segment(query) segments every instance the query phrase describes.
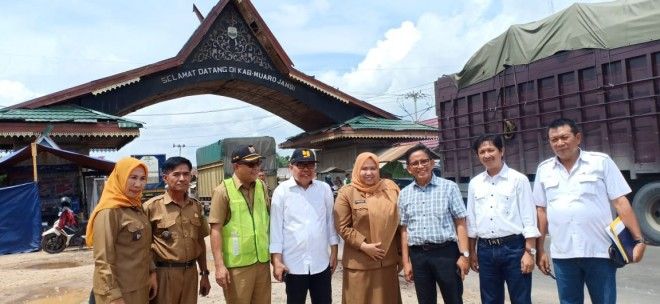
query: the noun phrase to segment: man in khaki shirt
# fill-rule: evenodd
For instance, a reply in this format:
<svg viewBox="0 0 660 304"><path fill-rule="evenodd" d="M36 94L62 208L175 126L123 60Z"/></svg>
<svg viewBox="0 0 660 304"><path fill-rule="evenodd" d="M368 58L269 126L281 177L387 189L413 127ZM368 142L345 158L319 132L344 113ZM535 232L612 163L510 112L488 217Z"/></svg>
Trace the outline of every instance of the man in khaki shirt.
<svg viewBox="0 0 660 304"><path fill-rule="evenodd" d="M262 261L258 259L255 263L242 267L228 267L225 262L225 257L232 248L223 248L223 230L230 222L232 215L240 216L245 214L237 214L238 210L230 210L230 198L225 181L215 188L212 195L210 212L208 220L211 226L211 245L214 258L216 282L223 288L226 302L230 304L242 303L253 304L270 303L271 298L270 294L271 288L269 259ZM257 175L260 169L261 157L252 146L240 146L232 154L232 164L234 173L231 179L232 183L238 190L248 204L247 209L251 217L255 210L255 193L262 192L263 196L260 201L265 202L268 209L268 199L267 190L262 182L257 181ZM265 231L260 232L268 234L267 227ZM256 187L261 187L259 191ZM254 231L256 235L259 231Z"/></svg>
<svg viewBox="0 0 660 304"><path fill-rule="evenodd" d="M204 239L208 234L208 226L203 216L202 205L195 199L188 197L187 191L190 185L192 164L188 159L181 157L172 157L167 159L163 165L163 178L167 185L167 193L157 196L144 203L143 207L149 219L153 234L153 241L151 246L156 266L159 287L157 296L153 302L161 304L166 303L197 303L198 286L197 281L198 272L195 263L199 265L200 272L199 293L203 296L208 295L210 289L209 274L206 258L206 248Z"/></svg>

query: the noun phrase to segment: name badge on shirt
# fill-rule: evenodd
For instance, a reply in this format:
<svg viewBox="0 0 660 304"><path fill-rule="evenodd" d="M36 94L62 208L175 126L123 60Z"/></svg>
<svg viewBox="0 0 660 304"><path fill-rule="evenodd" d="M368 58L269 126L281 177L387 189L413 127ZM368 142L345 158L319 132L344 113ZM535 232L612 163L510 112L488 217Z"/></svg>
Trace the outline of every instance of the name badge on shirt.
<svg viewBox="0 0 660 304"><path fill-rule="evenodd" d="M367 202L364 200L357 200L353 202L355 203L353 204L363 204Z"/></svg>

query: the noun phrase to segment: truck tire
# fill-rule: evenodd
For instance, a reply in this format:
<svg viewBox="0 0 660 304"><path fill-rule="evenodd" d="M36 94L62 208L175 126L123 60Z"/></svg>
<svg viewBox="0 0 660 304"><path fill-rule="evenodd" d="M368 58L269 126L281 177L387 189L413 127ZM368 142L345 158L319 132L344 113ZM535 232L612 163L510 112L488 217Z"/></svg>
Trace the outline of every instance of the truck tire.
<svg viewBox="0 0 660 304"><path fill-rule="evenodd" d="M633 201L633 208L646 241L650 244L655 245L660 245L660 182L652 182L642 187L635 195Z"/></svg>

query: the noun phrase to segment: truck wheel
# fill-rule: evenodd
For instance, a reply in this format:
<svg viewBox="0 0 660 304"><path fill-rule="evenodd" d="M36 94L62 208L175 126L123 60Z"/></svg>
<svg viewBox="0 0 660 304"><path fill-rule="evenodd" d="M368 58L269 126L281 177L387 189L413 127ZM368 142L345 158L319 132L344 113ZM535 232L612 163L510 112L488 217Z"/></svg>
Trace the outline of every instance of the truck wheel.
<svg viewBox="0 0 660 304"><path fill-rule="evenodd" d="M633 201L633 207L641 229L648 243L654 245L660 245L660 182L654 182L643 186L635 195Z"/></svg>

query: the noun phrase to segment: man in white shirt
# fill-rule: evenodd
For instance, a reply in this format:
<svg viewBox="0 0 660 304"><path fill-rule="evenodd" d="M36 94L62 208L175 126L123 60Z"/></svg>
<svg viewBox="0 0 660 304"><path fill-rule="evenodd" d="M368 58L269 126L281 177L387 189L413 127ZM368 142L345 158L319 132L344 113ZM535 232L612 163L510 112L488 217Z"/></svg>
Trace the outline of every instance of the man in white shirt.
<svg viewBox="0 0 660 304"><path fill-rule="evenodd" d="M333 216L333 194L328 184L314 179L317 161L314 152L308 149L296 149L292 155L289 167L293 177L279 184L273 193L271 204L270 223L270 250L273 269L273 275L277 281L285 281L286 285L287 303L305 303L308 290L313 304L332 303L331 276L337 266L337 250L338 238L334 227Z"/></svg>
<svg viewBox="0 0 660 304"><path fill-rule="evenodd" d="M632 191L616 165L608 155L601 153L584 151L579 148L582 136L575 122L569 119L560 118L551 123L548 130L548 137L551 148L556 156L539 164L534 183L533 197L536 204L541 235L538 239L537 246L538 251L537 264L540 270L546 274L550 273L549 259L543 248L546 231L552 236L551 250L560 301L562 303L584 303L584 285L586 285L593 303L616 303L616 268L609 258L608 251L611 241L604 230L612 220L610 205L614 207L617 213L636 241L633 253L633 262L638 262L642 259L645 248L640 228L630 204L625 195Z"/></svg>
<svg viewBox="0 0 660 304"><path fill-rule="evenodd" d="M534 267L536 248L536 239L540 234L537 227L537 217L530 184L526 176L508 167L503 161L504 149L502 137L497 135L483 135L475 140L472 147L479 160L486 170L470 180L468 189L467 212L468 235L470 244L470 262L472 270L479 273L481 303L504 303L504 289L505 281L512 303L531 303L531 288L532 278L531 273Z"/></svg>

